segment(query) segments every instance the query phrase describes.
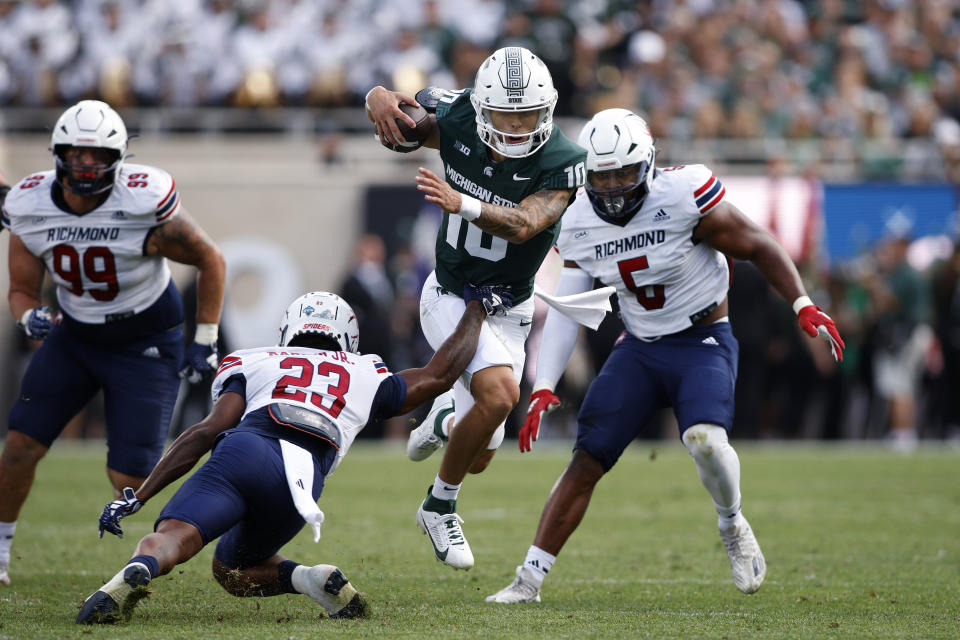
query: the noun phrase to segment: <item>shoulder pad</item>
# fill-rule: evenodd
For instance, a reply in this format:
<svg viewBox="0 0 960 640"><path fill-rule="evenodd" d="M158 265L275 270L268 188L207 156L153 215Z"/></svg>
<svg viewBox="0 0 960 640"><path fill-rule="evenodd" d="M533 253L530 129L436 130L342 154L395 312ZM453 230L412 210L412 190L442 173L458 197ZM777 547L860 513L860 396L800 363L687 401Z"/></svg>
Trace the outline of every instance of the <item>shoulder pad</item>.
<svg viewBox="0 0 960 640"><path fill-rule="evenodd" d="M436 87L427 87L417 92L415 96L416 101L430 114L435 114L438 103L445 92L444 89Z"/></svg>

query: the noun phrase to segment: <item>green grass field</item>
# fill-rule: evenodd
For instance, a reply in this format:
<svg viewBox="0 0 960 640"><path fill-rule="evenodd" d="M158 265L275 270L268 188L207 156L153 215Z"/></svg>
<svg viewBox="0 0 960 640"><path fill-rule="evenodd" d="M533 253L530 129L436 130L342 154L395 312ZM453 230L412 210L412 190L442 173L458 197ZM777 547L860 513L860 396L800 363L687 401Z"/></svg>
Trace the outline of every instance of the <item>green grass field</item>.
<svg viewBox="0 0 960 640"><path fill-rule="evenodd" d="M544 586L541 605L489 605L482 598L508 584L531 541L546 494L568 459L568 446L543 446L521 458L510 441L485 474L467 479L459 507L478 564L469 572L456 572L434 560L430 544L413 523L416 506L437 468L434 460L416 464L406 460L400 445L356 446L328 483L320 504L327 515L323 537L316 546L305 530L285 549L285 555L305 564L336 563L368 597L374 613L366 620L332 621L306 596L238 599L227 595L210 576L212 545L191 561L151 583L151 597L141 602L129 624L90 628L73 624L80 602L121 568L173 490L169 488L124 523L125 539L97 539L96 517L109 498L102 449L58 444L41 465L36 484L20 518L13 551L12 586L0 588L0 638L420 638L960 638L960 452L926 448L909 457L876 448L738 445L743 469L744 507L768 561L767 581L757 595L745 596L733 587L710 499L699 483L693 463L679 443L634 445L598 488L587 516L564 550Z"/></svg>

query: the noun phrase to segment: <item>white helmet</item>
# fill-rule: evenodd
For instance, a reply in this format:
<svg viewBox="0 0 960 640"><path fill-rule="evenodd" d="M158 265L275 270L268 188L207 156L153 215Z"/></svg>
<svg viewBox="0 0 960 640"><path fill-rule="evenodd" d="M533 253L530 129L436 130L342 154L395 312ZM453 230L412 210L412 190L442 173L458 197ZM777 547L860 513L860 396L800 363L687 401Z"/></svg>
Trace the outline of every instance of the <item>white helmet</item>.
<svg viewBox="0 0 960 640"><path fill-rule="evenodd" d="M595 211L602 217L622 222L631 218L641 206L653 180L655 152L654 142L648 125L644 119L627 109L615 108L599 112L583 127L577 143L587 151L587 172L586 191ZM596 178L598 173L616 171L623 177L631 179L629 183L613 188L602 189L594 185L591 178Z"/></svg>
<svg viewBox="0 0 960 640"><path fill-rule="evenodd" d="M279 346L288 346L296 336L306 334L317 334L333 338L340 346L342 351L359 353L359 328L356 316L351 307L339 296L329 292L318 291L304 294L292 302L285 311L280 323L279 330L280 335Z"/></svg>
<svg viewBox="0 0 960 640"><path fill-rule="evenodd" d="M127 149L128 135L122 119L108 104L97 100L84 100L69 108L61 115L54 127L51 139L51 149L54 153L56 165L56 179L62 188L83 195L95 195L111 188ZM63 154L70 147L91 147L112 150L114 158L110 164L96 167L87 167L89 179L75 177L82 173L81 168L66 163ZM69 185L62 182L65 176L69 176Z"/></svg>
<svg viewBox="0 0 960 640"><path fill-rule="evenodd" d="M488 57L478 70L471 98L476 114L477 131L482 141L488 146L506 157L519 158L531 155L540 149L549 139L553 126L552 117L558 96L549 71L544 63L529 50L521 47L506 47L498 50ZM540 111L535 128L532 132L518 136L512 133L497 130L493 125L489 115L489 111L516 112ZM507 143L507 136L525 138L521 143Z"/></svg>

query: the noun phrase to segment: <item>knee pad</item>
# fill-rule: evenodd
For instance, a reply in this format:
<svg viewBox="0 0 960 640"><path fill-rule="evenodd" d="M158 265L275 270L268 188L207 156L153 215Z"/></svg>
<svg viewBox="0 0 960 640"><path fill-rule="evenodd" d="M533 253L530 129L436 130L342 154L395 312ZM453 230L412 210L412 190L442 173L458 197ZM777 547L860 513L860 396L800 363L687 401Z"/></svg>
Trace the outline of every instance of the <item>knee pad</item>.
<svg viewBox="0 0 960 640"><path fill-rule="evenodd" d="M711 458L718 452L730 447L726 431L723 427L710 424L700 423L690 427L682 434L682 439L690 454L696 458Z"/></svg>
<svg viewBox="0 0 960 640"><path fill-rule="evenodd" d="M495 450L499 448L503 441L505 436L505 429L504 424L500 424L492 436L487 446L487 450Z"/></svg>

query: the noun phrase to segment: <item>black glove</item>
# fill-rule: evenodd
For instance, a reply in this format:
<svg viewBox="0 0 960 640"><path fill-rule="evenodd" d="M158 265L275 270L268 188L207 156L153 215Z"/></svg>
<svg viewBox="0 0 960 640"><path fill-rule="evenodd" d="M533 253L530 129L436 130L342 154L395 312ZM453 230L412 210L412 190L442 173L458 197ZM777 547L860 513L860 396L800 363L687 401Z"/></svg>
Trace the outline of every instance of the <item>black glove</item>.
<svg viewBox="0 0 960 640"><path fill-rule="evenodd" d="M133 488L125 487L122 492L123 497L113 501L106 505L99 519L99 537L102 538L105 531L122 538L123 534L120 524L121 519L138 511L142 505L141 501L137 497Z"/></svg>
<svg viewBox="0 0 960 640"><path fill-rule="evenodd" d="M488 315L506 315L508 309L513 306L513 297L510 285L480 285L468 284L464 286L463 296L465 303L474 300L479 300L483 305Z"/></svg>
<svg viewBox="0 0 960 640"><path fill-rule="evenodd" d="M218 353L216 343L206 344L193 343L187 348L184 359L184 364L179 373L181 378L185 378L190 384L197 384L204 380L209 380L216 372L218 364Z"/></svg>

